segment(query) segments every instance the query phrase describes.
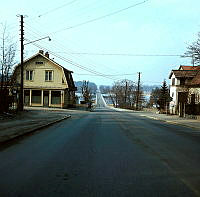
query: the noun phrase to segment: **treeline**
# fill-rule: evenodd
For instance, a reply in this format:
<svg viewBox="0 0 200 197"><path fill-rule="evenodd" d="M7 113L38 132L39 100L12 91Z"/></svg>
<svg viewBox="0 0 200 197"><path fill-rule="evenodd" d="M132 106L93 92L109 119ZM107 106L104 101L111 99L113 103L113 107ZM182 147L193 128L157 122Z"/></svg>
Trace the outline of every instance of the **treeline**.
<svg viewBox="0 0 200 197"><path fill-rule="evenodd" d="M74 82L76 87L77 87L77 91L78 93L82 93L82 90L84 86L85 88L86 84L85 85L86 81L76 81ZM94 94L95 94L97 89L97 85L95 83L87 81L87 87L93 95Z"/></svg>
<svg viewBox="0 0 200 197"><path fill-rule="evenodd" d="M14 92L14 82L11 77L12 68L16 62L15 63L16 43L13 42L11 38L8 34L6 30L6 26L0 26L3 28L1 29L0 30L1 35L0 40L0 73L0 113L8 112L10 108L11 107L15 97Z"/></svg>
<svg viewBox="0 0 200 197"><path fill-rule="evenodd" d="M124 79L116 82L111 86L107 86L101 85L99 88L102 94L108 94L105 96L105 99L110 99L111 103L112 101L113 106L123 108L131 109L135 109L140 110L144 106L143 104L145 101L144 94L143 96L143 91L142 87L140 83L139 84L134 82L133 81Z"/></svg>
<svg viewBox="0 0 200 197"><path fill-rule="evenodd" d="M161 88L160 87L159 85L142 85L142 89L144 93L151 93L153 89L157 88ZM99 90L100 88L101 93L105 94L109 93L110 90L112 86L106 85L100 85Z"/></svg>
<svg viewBox="0 0 200 197"><path fill-rule="evenodd" d="M152 90L150 98L148 105L148 107L155 107L162 113L167 113L167 112L169 108L169 104L172 99L170 96L169 86L168 88L166 81L164 80L162 85L161 87L157 87Z"/></svg>

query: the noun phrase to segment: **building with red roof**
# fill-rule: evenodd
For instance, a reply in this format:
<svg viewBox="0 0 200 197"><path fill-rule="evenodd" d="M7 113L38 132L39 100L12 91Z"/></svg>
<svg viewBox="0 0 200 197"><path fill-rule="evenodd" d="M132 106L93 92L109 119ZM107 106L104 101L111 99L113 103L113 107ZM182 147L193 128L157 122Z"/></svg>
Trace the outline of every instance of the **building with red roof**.
<svg viewBox="0 0 200 197"><path fill-rule="evenodd" d="M170 103L170 113L174 114L178 114L181 116L185 116L185 114L190 113L194 113L190 111L197 111L196 109L192 110L187 110L187 106L189 106L192 104L196 105L200 103L200 66L185 66L181 65L178 70L172 70L169 76L170 82L170 96L172 97L172 101ZM199 112L200 114L200 109Z"/></svg>

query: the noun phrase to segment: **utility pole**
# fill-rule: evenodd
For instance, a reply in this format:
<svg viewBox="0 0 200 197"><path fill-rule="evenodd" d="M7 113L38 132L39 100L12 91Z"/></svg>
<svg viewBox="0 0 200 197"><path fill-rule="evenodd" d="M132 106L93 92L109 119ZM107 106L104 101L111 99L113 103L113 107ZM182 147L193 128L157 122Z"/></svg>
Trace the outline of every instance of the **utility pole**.
<svg viewBox="0 0 200 197"><path fill-rule="evenodd" d="M194 68L195 58L194 53L192 56L192 62Z"/></svg>
<svg viewBox="0 0 200 197"><path fill-rule="evenodd" d="M125 92L125 99L124 97L125 104L125 108L127 105L127 97L128 83L126 79Z"/></svg>
<svg viewBox="0 0 200 197"><path fill-rule="evenodd" d="M138 75L138 81L137 90L136 103L136 110L138 110L139 104L140 88L140 78L141 72L139 72Z"/></svg>
<svg viewBox="0 0 200 197"><path fill-rule="evenodd" d="M3 40L2 47L2 54L3 52L2 57L3 61L2 62L2 66L1 81L1 92L3 90L4 76L4 70L5 56L5 27L4 30L3 34L3 38L2 42Z"/></svg>
<svg viewBox="0 0 200 197"><path fill-rule="evenodd" d="M19 103L19 110L22 111L23 111L24 107L23 88L24 84L24 74L23 61L24 45L23 43L24 39L24 16L22 15L20 15L20 32L21 38L20 36L21 48L21 66L20 64L21 72L21 81L20 88Z"/></svg>
<svg viewBox="0 0 200 197"><path fill-rule="evenodd" d="M17 15L17 17L20 17L20 33L21 37L20 35L21 49L21 66L20 64L21 72L21 80L20 87L19 104L19 110L22 111L23 111L24 107L24 87L23 89L24 85L24 69L23 58L24 50L24 46L41 40L44 39L48 38L50 42L51 40L49 36L48 36L32 41L29 42L24 44L24 17L26 16L21 15Z"/></svg>

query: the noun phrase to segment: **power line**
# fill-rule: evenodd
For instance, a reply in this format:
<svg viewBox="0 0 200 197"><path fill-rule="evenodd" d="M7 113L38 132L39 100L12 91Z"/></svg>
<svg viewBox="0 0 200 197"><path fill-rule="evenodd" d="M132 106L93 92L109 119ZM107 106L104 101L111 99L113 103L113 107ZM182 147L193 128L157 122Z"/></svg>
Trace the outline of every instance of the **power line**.
<svg viewBox="0 0 200 197"><path fill-rule="evenodd" d="M133 8L142 4L146 3L148 0L145 0L145 1L135 4L132 5L128 7L118 10L102 16L86 21L73 26L68 27L57 31L55 32L50 33L52 34L58 33L60 32L71 29L84 25L90 23L97 21L110 16L114 15L127 10Z"/></svg>
<svg viewBox="0 0 200 197"><path fill-rule="evenodd" d="M156 84L154 83L161 84L162 84L162 81L158 82L152 81L143 81L141 82L148 83L153 83Z"/></svg>
<svg viewBox="0 0 200 197"><path fill-rule="evenodd" d="M191 56L184 56L180 54L141 54L125 53L99 53L83 52L68 52L62 51L64 52L58 51L54 52L57 53L61 53L71 55L69 54L74 55L80 55L97 56L126 56L143 57L193 57ZM26 27L29 30L41 37L41 35L30 29ZM31 26L27 24L25 25L29 26L31 29Z"/></svg>
<svg viewBox="0 0 200 197"><path fill-rule="evenodd" d="M50 10L42 14L38 15L38 17L41 17L50 13L57 11L57 10L72 4L76 2L77 1L79 0L74 0L72 1L71 1L63 5Z"/></svg>
<svg viewBox="0 0 200 197"><path fill-rule="evenodd" d="M139 72L138 75L138 80L137 89L136 102L136 110L138 110L139 104L139 103L140 97L139 99L140 95L140 89L141 83L140 85L141 72Z"/></svg>
<svg viewBox="0 0 200 197"><path fill-rule="evenodd" d="M84 62L85 60L88 65L88 60L90 65L91 63L93 68L94 66L94 65L98 67L104 67L110 72L111 70L115 72L117 71L113 69L110 67L105 66L107 65L97 63L90 58L86 58L78 54L72 54L76 51L72 51L71 49L66 49L66 46L62 45L64 44L59 41L54 40L56 39L52 39L56 42L53 46L54 50L54 53L59 53L55 51L57 50L57 51L61 49L62 50L63 48L64 52L62 53L69 54L67 55L73 57L71 58L76 58L77 60L77 56L82 59L83 59ZM37 33L36 30L34 31L31 30L33 28L28 24L26 24L27 27L28 25L31 29L27 28L28 29L36 35L37 35L37 37L33 36L36 38L39 36L40 37L44 36L42 35L40 35L37 30ZM31 34L32 36L32 33ZM49 43L48 44L49 46Z"/></svg>
<svg viewBox="0 0 200 197"><path fill-rule="evenodd" d="M39 45L35 43L32 43L32 44L41 49L46 50L51 54L60 59L68 63L81 69L96 75L107 78L112 80L116 80L117 79L108 76L100 72L98 72L94 70L88 68L77 63L73 62L73 61L61 56L56 54L55 52L51 51L46 48Z"/></svg>
<svg viewBox="0 0 200 197"><path fill-rule="evenodd" d="M158 57L167 56L165 57L169 56L173 56L182 57L182 55L178 54L138 54L122 53L94 53L78 52L73 52L69 54L87 55L100 56L137 56L135 57L139 56L143 56L142 57L146 56L150 56L154 57L154 56ZM64 52L56 52L59 53L66 53Z"/></svg>
<svg viewBox="0 0 200 197"><path fill-rule="evenodd" d="M65 23L69 21L71 22L73 19L78 18L83 18L83 16L87 15L87 17L89 12L91 14L92 12L96 13L96 9L97 10L101 7L105 8L106 6L107 10L109 8L108 5L109 5L113 2L111 1L106 1L106 3L102 1L96 0L94 0L96 1L92 3L86 2L88 1L84 2L84 7L83 7L80 9L76 9L76 11L71 15L69 16L71 17L64 18L63 22L62 22L58 24L64 26L62 25L63 23L67 24ZM102 6L97 6L100 4ZM76 14L77 13L79 14Z"/></svg>
<svg viewBox="0 0 200 197"><path fill-rule="evenodd" d="M120 74L106 75L105 73L105 76L128 76L135 75L138 73L131 73L127 74ZM73 74L82 75L94 76L98 76L97 75L85 74L84 72L83 74L79 73L75 73Z"/></svg>

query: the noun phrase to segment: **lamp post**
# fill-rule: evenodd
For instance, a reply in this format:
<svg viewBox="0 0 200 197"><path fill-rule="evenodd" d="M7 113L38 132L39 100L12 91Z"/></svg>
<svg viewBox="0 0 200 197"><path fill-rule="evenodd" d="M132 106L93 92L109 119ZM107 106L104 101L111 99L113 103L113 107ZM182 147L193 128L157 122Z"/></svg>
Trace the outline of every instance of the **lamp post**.
<svg viewBox="0 0 200 197"><path fill-rule="evenodd" d="M24 81L24 69L23 60L24 46L38 41L48 38L49 41L51 41L51 38L48 36L32 41L29 42L24 44L23 42L24 40L23 25L21 28L21 80L20 89L19 104L19 110L22 111L23 111L24 107L24 100L23 96L24 97L23 93ZM21 14L21 18L23 24L23 17Z"/></svg>

